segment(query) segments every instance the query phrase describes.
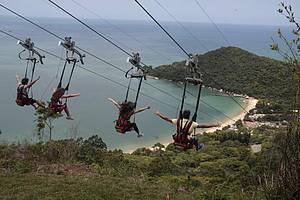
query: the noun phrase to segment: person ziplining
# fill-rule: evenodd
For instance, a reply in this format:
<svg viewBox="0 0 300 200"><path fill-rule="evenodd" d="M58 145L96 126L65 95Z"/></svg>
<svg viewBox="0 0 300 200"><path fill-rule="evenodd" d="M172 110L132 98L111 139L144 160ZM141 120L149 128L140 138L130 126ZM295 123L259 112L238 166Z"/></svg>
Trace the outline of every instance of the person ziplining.
<svg viewBox="0 0 300 200"><path fill-rule="evenodd" d="M17 85L17 91L16 104L23 107L23 106L27 106L32 105L36 110L39 106L44 107L44 105L39 101L35 99L34 99L33 95L32 86L41 78L39 77L34 80L35 68L37 63L39 62L43 65L43 61L42 59L46 56L42 56L38 51L34 49L34 44L29 37L24 41L26 42L18 41L18 42L24 49L18 55L21 60L26 60L27 62L27 66L26 66L24 78L22 78L18 75L16 75ZM21 55L26 50L28 51L29 55L27 58L22 58ZM29 61L32 65L31 72L31 76L29 80L28 76L29 66ZM28 95L31 90L31 96ZM38 59L34 56L37 55Z"/></svg>
<svg viewBox="0 0 300 200"><path fill-rule="evenodd" d="M176 119L172 119L168 117L163 115L158 111L155 112L155 115L168 122L176 126L176 133L172 136L174 145L183 148L183 150L190 149L195 147L197 151L203 148L203 144L200 144L195 137L195 132L197 128L205 128L218 127L220 124L209 124L211 125L205 124L201 125L196 122L197 118L197 114L201 95L201 90L203 83L200 78L201 74L198 71L197 64L198 66L198 60L196 56L190 55L190 59L187 60L186 65L193 77L187 77L186 75L185 81L182 99L180 112L179 113L179 117ZM198 95L196 104L196 108L191 121L190 119L190 114L191 114L190 110L183 110L184 103L185 99L186 89L188 83L192 83L194 85L198 85L199 87ZM194 132L193 136L190 135Z"/></svg>
<svg viewBox="0 0 300 200"><path fill-rule="evenodd" d="M83 59L85 55L80 53L75 47L75 41L70 40L73 38L69 37L65 37L65 41L64 42L60 41L59 45L63 46L66 50L66 57L64 65L59 82L57 87L54 91L48 105L48 108L52 111L61 115L62 115L61 112L64 111L67 115L66 119L70 120L74 120L72 118L67 104L67 100L70 98L80 96L80 93L76 93L68 94L72 77L74 72L75 67L78 62L81 62L82 66L84 64ZM72 62L72 66L69 78L66 86L64 88L62 85L65 72L67 64L71 64ZM74 57L74 53L75 54L80 57L78 58Z"/></svg>
<svg viewBox="0 0 300 200"><path fill-rule="evenodd" d="M66 91L64 88L57 88L53 93L49 103L48 108L54 112L57 113L61 114L61 113L63 110L66 114L67 115L66 119L71 120L73 120L73 118L72 118L68 107L66 102L64 103L63 104L63 100L67 100L69 98L80 96L80 93L66 94L65 95Z"/></svg>
<svg viewBox="0 0 300 200"><path fill-rule="evenodd" d="M137 137L142 137L143 135L139 130L136 123L135 122L131 122L130 119L132 116L136 114L144 111L148 109L150 109L150 107L148 106L141 108L137 109L136 106L136 104L130 101L119 103L114 100L115 99L109 98L107 99L111 102L118 108L119 112L119 116L117 120L115 122L115 128L117 132L124 134L133 130L137 133Z"/></svg>
<svg viewBox="0 0 300 200"><path fill-rule="evenodd" d="M27 106L32 105L36 110L39 106L44 107L44 105L39 101L33 98L30 98L28 92L31 87L41 78L39 76L36 80L29 82L29 78L23 78L21 79L19 75L16 75L17 85L17 96L16 101L17 105L22 106Z"/></svg>
<svg viewBox="0 0 300 200"><path fill-rule="evenodd" d="M119 103L113 99L109 98L107 99L111 102L118 108L119 112L119 116L117 120L115 122L115 128L117 132L124 134L133 130L136 132L138 137L142 137L143 135L139 130L135 121L133 122L130 121L130 118L136 114L144 111L151 108L148 106L137 109L137 104L140 91L143 78L144 79L146 79L146 76L140 64L141 59L139 55L139 53L133 53L133 57L129 57L127 61L133 65L133 67L126 72L125 77L130 79L129 82L126 93L125 101L121 103ZM129 96L129 92L131 88L131 80L135 78L138 79L139 82L137 91L135 99L135 102L129 101L128 102ZM129 72L135 67L136 71L129 76Z"/></svg>

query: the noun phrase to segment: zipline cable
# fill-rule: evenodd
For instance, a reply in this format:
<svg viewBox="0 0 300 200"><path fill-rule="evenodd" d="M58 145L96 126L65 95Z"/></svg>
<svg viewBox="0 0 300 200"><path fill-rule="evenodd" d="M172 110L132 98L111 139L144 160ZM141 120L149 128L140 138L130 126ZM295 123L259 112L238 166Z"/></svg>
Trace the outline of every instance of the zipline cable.
<svg viewBox="0 0 300 200"><path fill-rule="evenodd" d="M206 11L201 5L199 1L198 0L194 0L197 5L203 12L208 18L210 21L214 26L220 34L224 40L227 44L227 45L231 46L230 42L228 41L225 35L218 26L212 19Z"/></svg>
<svg viewBox="0 0 300 200"><path fill-rule="evenodd" d="M209 50L198 38L199 37L197 37L188 29L172 14L169 12L167 8L162 5L159 1L160 0L154 0L162 10L163 10L178 24L179 24L180 27L199 43L201 47L202 46L206 51L210 51Z"/></svg>
<svg viewBox="0 0 300 200"><path fill-rule="evenodd" d="M187 55L189 59L190 58L191 58L190 54L175 40L166 30L150 13L143 7L144 6L140 4L138 0L134 0L142 9L143 10L144 10L151 19L162 29L175 44L183 51L183 53ZM249 112L235 99L230 95L231 97L239 106L240 107L247 113ZM216 81L208 76L207 77L211 80L213 80L211 81L215 83L214 84L221 88L222 88ZM206 74L209 74L207 73L206 73L204 69L201 70Z"/></svg>
<svg viewBox="0 0 300 200"><path fill-rule="evenodd" d="M100 74L87 68L83 67L79 65L76 66L78 67L93 74L105 79L114 83L118 85L126 88L128 86L123 85L118 82L108 78L107 77ZM173 108L177 108L176 107L159 100L155 99L150 96L143 93L141 93L142 95L151 99L154 101L158 101L160 103L168 106ZM46 53L52 56L57 58L61 61L65 60L65 59L61 57L47 51L38 47L35 48ZM0 30L0 32L13 38L16 40L20 40L21 42L21 39L17 37L2 30ZM219 120L210 114L206 112L202 112L205 114L209 116L214 119L214 120L219 121ZM48 83L47 89L53 81L53 78L49 84ZM45 92L44 90L43 96L44 96ZM130 90L137 91L133 89L132 89ZM158 90L160 89L158 88L157 88ZM161 92L163 92L162 90ZM44 97L40 97L42 98Z"/></svg>
<svg viewBox="0 0 300 200"><path fill-rule="evenodd" d="M63 38L52 32L46 29L34 22L23 16L8 8L0 3L0 6L16 15L28 22L34 25L48 33L59 39L64 40ZM110 66L114 67L114 68L119 70L125 73L126 73L126 71L117 66L110 63L111 62L106 61L103 59L81 48L77 46L76 46L78 49L84 52L109 65ZM146 84L154 88L156 87L148 83ZM169 96L171 96L166 92L162 92L165 94ZM226 116L225 112L224 115ZM163 91L161 90L160 90L161 92ZM222 113L221 110L220 113ZM127 89L127 86L126 87Z"/></svg>
<svg viewBox="0 0 300 200"><path fill-rule="evenodd" d="M83 21L81 20L77 17L65 9L64 8L53 1L51 0L47 0L51 3L56 7L74 19L90 30L95 33L106 41L108 42L127 55L131 57L133 57L133 55L118 45L114 42L109 39L103 34L99 32ZM148 66L142 62L140 63L146 66Z"/></svg>
<svg viewBox="0 0 300 200"><path fill-rule="evenodd" d="M209 104L205 101L202 99L200 99L200 103L201 102L212 109L223 115L228 119L234 121L236 120L233 119L229 116L223 112L213 106ZM195 97L194 94L187 90L186 91L187 93L192 96Z"/></svg>
<svg viewBox="0 0 300 200"><path fill-rule="evenodd" d="M97 76L107 80L116 84L122 87L127 88L127 86L120 83L103 75L92 70L87 68L88 67L83 67L80 65L76 65L77 67L82 69L88 72L92 73ZM152 97L146 94L141 92L141 96L142 95L152 100L160 103L164 105L168 106L172 108L176 108L176 106L171 105L160 100ZM35 47L35 48L48 54L52 56L61 60L65 60L65 58L63 58L52 53L41 48L37 47ZM0 29L0 32L13 38L17 40L23 41L22 40L11 34L4 31ZM131 89L131 90L136 91L135 89Z"/></svg>
<svg viewBox="0 0 300 200"><path fill-rule="evenodd" d="M161 29L165 32L174 43L176 43L176 44L190 59L190 56L188 52L172 37L160 23L145 9L139 2L140 1L134 0L148 15Z"/></svg>
<svg viewBox="0 0 300 200"><path fill-rule="evenodd" d="M64 12L82 24L86 27L94 32L98 35L100 36L107 41L112 44L119 49L125 53L130 56L133 56L125 50L120 47L111 41L101 34L84 22L72 14L62 7L57 4L53 1L51 0L47 0L51 3ZM165 32L165 33L169 35L174 42L186 53L186 55L190 57L188 53L184 50L184 48L180 46L180 45L158 22L152 17L150 13L149 13L144 9L151 17ZM155 87L149 84L147 85L149 85L154 88L156 88ZM143 8L137 1L136 2ZM164 92L163 92L163 93L167 94ZM144 62L143 64L145 65ZM124 72L123 69L122 71ZM162 91L161 89L160 91ZM226 114L225 115L226 117Z"/></svg>
<svg viewBox="0 0 300 200"><path fill-rule="evenodd" d="M126 54L131 57L133 56L125 50L114 42L109 39L103 34L99 32L81 20L69 12L53 1L52 0L48 0L48 1L61 10L66 13L73 18L86 27L108 42Z"/></svg>
<svg viewBox="0 0 300 200"><path fill-rule="evenodd" d="M65 39L52 32L46 29L38 24L27 18L10 9L0 3L0 6L5 9L11 12L19 17L32 24L36 26L46 32L50 34L59 39L63 40ZM114 68L119 70L125 73L126 73L126 71L117 66L112 64L101 58L83 49L77 46L76 46L78 49L99 60L110 66L114 67ZM147 85L150 85L148 82Z"/></svg>
<svg viewBox="0 0 300 200"><path fill-rule="evenodd" d="M125 50L120 47L101 34L84 22L75 16L59 5L54 2L55 1L49 0L48 1L50 2L58 8L73 18L86 27L94 32L98 35L100 36L107 41L112 44L119 49L125 53L130 56L133 56ZM136 2L145 10L143 11L147 12L151 17L164 31L185 53L188 57L190 57L188 53L184 50L184 48L180 46L180 45L165 29L156 21L154 17L152 17L150 13L148 13L148 11L142 7L142 6L137 0ZM152 87L155 87L151 85L149 85ZM144 62L143 64L145 65Z"/></svg>
<svg viewBox="0 0 300 200"><path fill-rule="evenodd" d="M229 41L226 37L225 35L218 26L209 15L204 8L203 8L198 0L194 0L197 5L203 12L208 18L210 21L214 26L228 46L232 46L231 45ZM247 113L249 112L245 109L244 108L240 103L233 98L232 99ZM220 85L214 81L214 82L218 87L223 88L219 86ZM228 94L231 98L231 95L226 92L224 93Z"/></svg>
<svg viewBox="0 0 300 200"><path fill-rule="evenodd" d="M166 59L171 62L173 62L171 58L170 58L165 55L164 55L160 52L156 50L150 46L145 44L145 43L128 33L118 26L112 23L108 20L100 16L99 14L83 5L78 2L74 0L71 0L73 3L80 7L88 12L92 13L95 16L106 23L107 24L113 27L117 30L125 35L129 38L132 39L143 46L144 46L149 49L153 52L160 56L164 57Z"/></svg>

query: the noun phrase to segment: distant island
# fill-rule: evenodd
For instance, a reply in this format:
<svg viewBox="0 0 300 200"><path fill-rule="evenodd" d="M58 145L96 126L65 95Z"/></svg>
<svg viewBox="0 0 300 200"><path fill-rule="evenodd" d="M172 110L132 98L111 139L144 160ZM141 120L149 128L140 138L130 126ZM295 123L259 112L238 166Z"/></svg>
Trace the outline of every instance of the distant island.
<svg viewBox="0 0 300 200"><path fill-rule="evenodd" d="M291 100L296 88L296 84L292 77L288 67L285 63L277 60L265 57L259 56L237 47L223 47L198 56L200 71L204 74L202 78L205 86L217 89L222 89L228 92L239 94L247 94L247 95L258 99L265 100L275 103L283 110L284 105L291 103ZM155 68L149 71L149 75L163 79L178 81L183 81L185 73L185 60L167 65L163 65Z"/></svg>

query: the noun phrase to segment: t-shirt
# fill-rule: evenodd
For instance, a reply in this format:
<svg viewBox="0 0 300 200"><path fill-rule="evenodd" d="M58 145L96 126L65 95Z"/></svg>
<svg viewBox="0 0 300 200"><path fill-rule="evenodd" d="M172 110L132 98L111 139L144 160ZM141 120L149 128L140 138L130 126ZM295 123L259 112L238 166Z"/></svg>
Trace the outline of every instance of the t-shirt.
<svg viewBox="0 0 300 200"><path fill-rule="evenodd" d="M193 122L188 132L188 134L190 134L194 131L193 130L197 128L199 124L195 122ZM190 120L184 119L183 118L182 129L185 125L185 124L190 122ZM172 119L172 124L177 125L177 120L179 119Z"/></svg>
<svg viewBox="0 0 300 200"><path fill-rule="evenodd" d="M17 88L17 92L22 95L27 97L28 95L28 90L29 89L25 88L25 85L19 84Z"/></svg>

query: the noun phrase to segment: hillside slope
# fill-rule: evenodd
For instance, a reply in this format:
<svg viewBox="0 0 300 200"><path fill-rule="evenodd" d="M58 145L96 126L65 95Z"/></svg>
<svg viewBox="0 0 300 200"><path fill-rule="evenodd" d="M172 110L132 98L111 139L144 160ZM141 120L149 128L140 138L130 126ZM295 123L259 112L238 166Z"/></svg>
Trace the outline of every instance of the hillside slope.
<svg viewBox="0 0 300 200"><path fill-rule="evenodd" d="M224 47L198 56L199 60L200 71L203 73L203 80L205 85L211 87L241 94L246 94L258 98L272 100L278 102L291 102L292 93L293 95L295 88L294 83L292 79L291 72L284 63L270 58L262 57L236 47ZM185 61L177 62L170 65L162 65L150 71L150 75L165 79L177 81L182 81L184 78L184 67Z"/></svg>

